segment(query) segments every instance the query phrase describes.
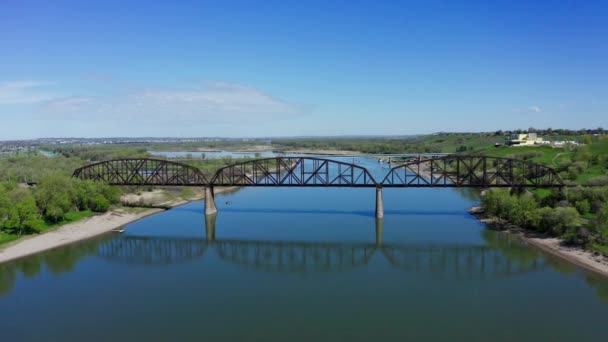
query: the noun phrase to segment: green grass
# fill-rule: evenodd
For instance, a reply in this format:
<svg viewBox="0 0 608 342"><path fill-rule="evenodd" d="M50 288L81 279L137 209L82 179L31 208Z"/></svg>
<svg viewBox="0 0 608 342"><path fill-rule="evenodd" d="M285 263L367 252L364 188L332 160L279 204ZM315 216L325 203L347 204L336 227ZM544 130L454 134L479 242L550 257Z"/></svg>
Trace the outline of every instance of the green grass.
<svg viewBox="0 0 608 342"><path fill-rule="evenodd" d="M608 255L608 245L605 245L595 244L591 246L591 250L595 252L601 253L605 255Z"/></svg>
<svg viewBox="0 0 608 342"><path fill-rule="evenodd" d="M604 175L605 170L599 165L595 165L593 166L588 168L576 179L576 183L580 184L584 184L588 182L591 178L596 177L602 175Z"/></svg>
<svg viewBox="0 0 608 342"><path fill-rule="evenodd" d="M18 239L20 237L17 235L1 233L0 231L0 244L4 244Z"/></svg>
<svg viewBox="0 0 608 342"><path fill-rule="evenodd" d="M587 220L593 220L595 216L595 214L593 213L587 213L583 215L580 216L583 218Z"/></svg>
<svg viewBox="0 0 608 342"><path fill-rule="evenodd" d="M548 146L533 146L511 147L505 146L495 147L493 146L489 147L487 146L483 148L475 151L477 153L496 157L513 158L522 158L526 156L529 161L547 165L553 166L553 160L558 154L566 152L564 148L555 148ZM565 156L561 155L558 159Z"/></svg>
<svg viewBox="0 0 608 342"><path fill-rule="evenodd" d="M532 192L537 195L541 199L549 197L554 192L550 189L533 189Z"/></svg>
<svg viewBox="0 0 608 342"><path fill-rule="evenodd" d="M592 144L589 145L590 151L591 149L592 154L597 155L604 154L608 154L608 138L602 137L600 138L595 138Z"/></svg>
<svg viewBox="0 0 608 342"><path fill-rule="evenodd" d="M83 211L76 211L68 212L65 216L64 220L60 222L54 223L53 224L45 223L42 227L40 231L42 232L46 231L50 229L55 229L67 224L75 222L98 214L90 210Z"/></svg>

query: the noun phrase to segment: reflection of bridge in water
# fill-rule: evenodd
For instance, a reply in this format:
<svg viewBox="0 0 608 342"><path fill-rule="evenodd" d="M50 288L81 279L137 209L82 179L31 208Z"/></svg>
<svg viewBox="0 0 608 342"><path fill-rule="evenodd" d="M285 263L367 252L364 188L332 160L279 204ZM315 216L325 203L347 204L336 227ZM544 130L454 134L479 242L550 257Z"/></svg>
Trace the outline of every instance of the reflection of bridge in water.
<svg viewBox="0 0 608 342"><path fill-rule="evenodd" d="M392 266L403 271L431 273L467 277L486 277L503 276L536 271L546 267L544 259L518 260L506 256L499 250L487 246L471 245L428 245L382 244L382 220L377 220L375 243L335 242L256 241L250 240L216 240L213 226L207 228L207 239L124 236L101 243L98 254L106 259L121 262L151 265L160 265L187 262L202 258L211 251L222 260L260 271L295 273L316 272L337 272L366 266L374 255L381 255Z"/></svg>

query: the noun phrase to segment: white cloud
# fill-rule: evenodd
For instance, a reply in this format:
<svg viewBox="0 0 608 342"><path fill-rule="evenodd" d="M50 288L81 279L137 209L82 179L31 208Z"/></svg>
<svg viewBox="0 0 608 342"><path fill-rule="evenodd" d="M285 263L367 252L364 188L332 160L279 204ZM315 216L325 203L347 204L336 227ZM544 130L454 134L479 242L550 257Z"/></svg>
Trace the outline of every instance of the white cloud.
<svg viewBox="0 0 608 342"><path fill-rule="evenodd" d="M0 82L0 104L15 104L34 103L51 99L53 96L45 90L47 86L51 85L52 83L36 81L14 81L10 82Z"/></svg>
<svg viewBox="0 0 608 342"><path fill-rule="evenodd" d="M530 106L526 108L515 108L511 110L514 112L531 112L529 111L535 112L537 113L542 111L542 108L541 108L537 106Z"/></svg>
<svg viewBox="0 0 608 342"><path fill-rule="evenodd" d="M278 99L264 92L252 87L240 84L224 82L206 82L202 87L186 88L162 88L148 89L115 95L93 96L80 96L57 98L44 102L39 112L45 119L58 119L90 121L125 120L141 120L145 122L169 122L226 123L243 123L275 120L302 114L302 107Z"/></svg>

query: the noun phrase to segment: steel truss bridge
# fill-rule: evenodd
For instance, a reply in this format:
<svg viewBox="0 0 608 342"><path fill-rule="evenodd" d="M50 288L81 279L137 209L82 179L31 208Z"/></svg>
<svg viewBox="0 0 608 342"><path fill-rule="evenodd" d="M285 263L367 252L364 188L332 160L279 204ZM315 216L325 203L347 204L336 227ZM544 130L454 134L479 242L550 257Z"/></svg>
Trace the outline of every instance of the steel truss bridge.
<svg viewBox="0 0 608 342"><path fill-rule="evenodd" d="M72 177L87 180L104 181L111 185L130 186L197 186L206 187L206 215L217 212L213 198L213 187L220 186L265 187L357 187L376 188L376 217L383 217L382 188L413 188L458 187L490 188L494 187L517 188L559 188L565 185L553 168L542 165L517 159L482 156L456 155L429 158L415 158L391 168L383 179L376 179L365 167L355 164L329 159L310 157L279 157L249 160L222 167L211 175L193 166L169 160L142 158L118 159L100 162L84 166L75 170Z"/></svg>

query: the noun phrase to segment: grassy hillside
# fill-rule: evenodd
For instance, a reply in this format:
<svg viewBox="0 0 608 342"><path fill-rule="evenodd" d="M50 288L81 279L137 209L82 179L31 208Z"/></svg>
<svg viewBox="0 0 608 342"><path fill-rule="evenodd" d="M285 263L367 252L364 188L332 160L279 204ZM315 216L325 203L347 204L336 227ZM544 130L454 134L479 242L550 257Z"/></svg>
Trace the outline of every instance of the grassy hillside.
<svg viewBox="0 0 608 342"><path fill-rule="evenodd" d="M598 182L603 182L605 177L608 177L608 137L594 137L590 144L582 146L568 146L560 148L556 148L548 146L532 146L512 147L502 146L496 147L487 145L468 152L468 153L481 154L492 156L522 159L546 165L556 169L560 175L564 180L578 184L594 184Z"/></svg>

